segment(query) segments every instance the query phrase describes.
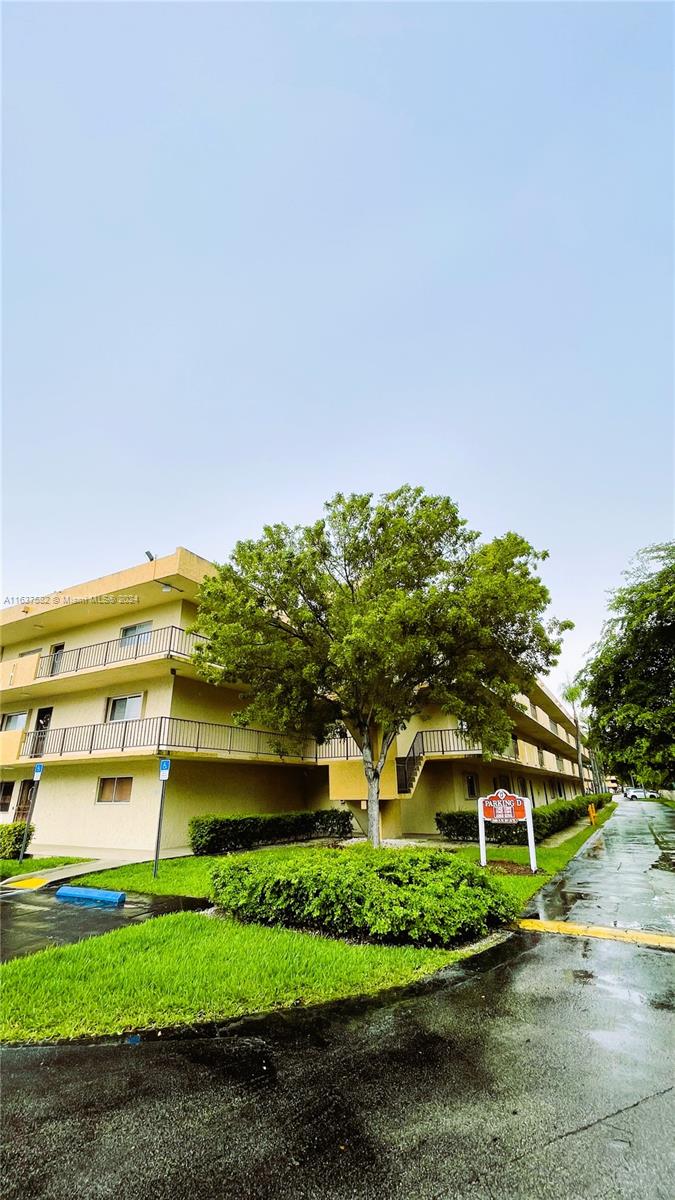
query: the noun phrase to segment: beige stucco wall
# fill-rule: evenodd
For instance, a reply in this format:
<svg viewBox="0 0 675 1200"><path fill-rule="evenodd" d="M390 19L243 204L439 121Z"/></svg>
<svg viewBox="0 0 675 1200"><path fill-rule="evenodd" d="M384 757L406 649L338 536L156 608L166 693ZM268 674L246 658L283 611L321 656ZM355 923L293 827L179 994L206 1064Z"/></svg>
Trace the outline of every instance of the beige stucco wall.
<svg viewBox="0 0 675 1200"><path fill-rule="evenodd" d="M172 764L166 796L166 804L162 845L167 848L178 848L188 844L188 822L192 816L206 813L227 814L246 814L284 812L327 806L327 783L325 769L285 765L228 763L209 763L175 760Z"/></svg>
<svg viewBox="0 0 675 1200"><path fill-rule="evenodd" d="M155 761L98 761L94 764L47 765L38 791L33 821L36 828L34 842L68 849L83 847L139 850L153 847L156 828L159 797L158 771ZM129 803L114 804L97 802L98 782L101 777L133 776L131 799ZM5 821L12 819L20 788L15 782L11 812L2 816ZM30 768L16 777L32 778Z"/></svg>
<svg viewBox="0 0 675 1200"><path fill-rule="evenodd" d="M228 724L233 724L232 712L242 707L240 693L235 689L214 686L199 680L189 678L180 674L180 666L177 667L179 674L175 677L170 715L176 718Z"/></svg>
<svg viewBox="0 0 675 1200"><path fill-rule="evenodd" d="M141 693L143 697L141 717L150 717L168 715L170 711L173 677L168 675L164 678L148 678L139 673L132 683L126 682L115 687L113 679L108 687L60 694L50 698L31 701L26 729L33 729L38 708L53 707L50 727L54 729L74 726L103 723L106 718L107 700L112 697ZM20 705L12 704L11 710L19 709Z"/></svg>

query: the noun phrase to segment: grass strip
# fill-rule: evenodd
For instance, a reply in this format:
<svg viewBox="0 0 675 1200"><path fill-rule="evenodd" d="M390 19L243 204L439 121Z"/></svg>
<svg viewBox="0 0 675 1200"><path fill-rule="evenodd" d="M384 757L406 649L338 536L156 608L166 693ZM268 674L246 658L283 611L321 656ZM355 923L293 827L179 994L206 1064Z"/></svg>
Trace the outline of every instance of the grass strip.
<svg viewBox="0 0 675 1200"><path fill-rule="evenodd" d="M3 1041L26 1042L128 1032L133 1030L188 1025L302 1004L314 1004L407 984L469 954L469 950L437 950L355 944L282 929L239 924L231 920L194 913L178 913L82 941L74 945L44 950L2 966L2 1009L0 1035Z"/></svg>
<svg viewBox="0 0 675 1200"><path fill-rule="evenodd" d="M86 859L73 857L26 857L21 864L17 859L0 859L0 881L16 875L32 874L49 869L87 861Z"/></svg>

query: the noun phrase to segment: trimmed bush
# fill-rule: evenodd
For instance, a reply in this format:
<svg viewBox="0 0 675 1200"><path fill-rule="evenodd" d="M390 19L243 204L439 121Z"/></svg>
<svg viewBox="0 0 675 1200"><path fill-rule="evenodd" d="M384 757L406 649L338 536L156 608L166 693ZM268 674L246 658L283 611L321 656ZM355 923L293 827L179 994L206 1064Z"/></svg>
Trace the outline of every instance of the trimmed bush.
<svg viewBox="0 0 675 1200"><path fill-rule="evenodd" d="M224 860L212 870L212 899L221 909L235 916L267 925L283 925L373 941L424 946L447 946L459 941L477 938L516 916L517 904L497 881L484 870L444 850L357 848L341 849L322 848L261 854L245 854Z"/></svg>
<svg viewBox="0 0 675 1200"><path fill-rule="evenodd" d="M26 826L26 821L16 821L0 825L0 858L18 859L20 853ZM31 823L29 830L29 834L26 845L27 850L34 834L35 828Z"/></svg>
<svg viewBox="0 0 675 1200"><path fill-rule="evenodd" d="M302 840L317 837L349 838L353 832L351 812L345 810L329 809L312 812L298 812L248 816L224 816L214 815L196 816L189 821L190 844L194 855L215 855L241 849L248 849L257 844Z"/></svg>
<svg viewBox="0 0 675 1200"><path fill-rule="evenodd" d="M611 793L580 796L570 800L559 800L533 809L533 825L536 843L570 825L586 815L589 804L593 803L598 811L611 799ZM478 821L477 812L460 811L456 812L437 812L435 819L439 833L449 841L478 841ZM485 822L486 841L497 844L527 845L527 831L525 822L514 825L502 825L491 822Z"/></svg>

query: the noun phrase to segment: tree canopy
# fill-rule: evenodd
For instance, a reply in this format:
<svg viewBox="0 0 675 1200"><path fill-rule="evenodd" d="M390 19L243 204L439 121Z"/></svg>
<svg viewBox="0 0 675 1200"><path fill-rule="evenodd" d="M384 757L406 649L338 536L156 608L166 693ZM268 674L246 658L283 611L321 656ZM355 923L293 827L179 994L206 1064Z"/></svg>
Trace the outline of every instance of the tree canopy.
<svg viewBox="0 0 675 1200"><path fill-rule="evenodd" d="M627 583L614 592L609 605L609 616L598 644L593 647L590 659L579 676L590 711L589 737L602 753L607 768L625 781L634 778L647 785L659 786L675 778L675 542L650 546L639 553L632 569L626 572Z"/></svg>
<svg viewBox="0 0 675 1200"><path fill-rule="evenodd" d="M507 706L556 660L565 623L543 620L550 595L535 570L547 553L535 551L523 537L511 532L483 544L465 523L452 499L405 486L376 500L371 494L337 495L325 505L324 517L307 526L268 525L258 539L238 542L229 560L201 585L197 630L208 639L196 656L203 676L215 683L245 683L238 720L302 736L311 734L320 740L346 729L360 747L368 788L369 836L379 841L379 778L395 737L414 714L431 702L464 721L467 732L480 738L487 754L502 749L512 731Z"/></svg>

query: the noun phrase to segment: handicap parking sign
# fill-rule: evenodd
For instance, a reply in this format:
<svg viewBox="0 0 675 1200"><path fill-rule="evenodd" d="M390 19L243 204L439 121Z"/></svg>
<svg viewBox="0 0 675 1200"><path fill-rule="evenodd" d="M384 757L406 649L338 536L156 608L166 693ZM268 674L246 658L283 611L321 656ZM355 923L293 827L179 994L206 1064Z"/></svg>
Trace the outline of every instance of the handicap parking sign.
<svg viewBox="0 0 675 1200"><path fill-rule="evenodd" d="M170 771L170 759L166 758L160 760L159 769L160 767L159 773L160 781L164 781L168 780Z"/></svg>
<svg viewBox="0 0 675 1200"><path fill-rule="evenodd" d="M40 779L44 768L44 764L40 763L36 763L34 766L34 770L33 781L37 783Z"/></svg>

